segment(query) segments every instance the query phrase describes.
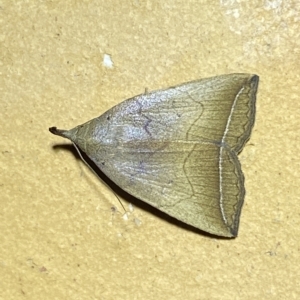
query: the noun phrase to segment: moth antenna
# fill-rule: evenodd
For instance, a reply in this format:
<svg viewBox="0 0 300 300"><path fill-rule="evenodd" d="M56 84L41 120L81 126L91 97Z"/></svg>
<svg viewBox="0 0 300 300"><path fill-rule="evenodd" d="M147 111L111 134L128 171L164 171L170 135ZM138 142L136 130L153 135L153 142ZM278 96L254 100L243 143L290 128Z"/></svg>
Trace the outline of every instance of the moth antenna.
<svg viewBox="0 0 300 300"><path fill-rule="evenodd" d="M101 178L87 162L83 157L79 149L75 143L73 142L72 142L75 148L81 159L95 175L110 189L111 189L114 194L118 200L124 210L125 214L127 212L119 197L118 196L105 181L104 182Z"/></svg>

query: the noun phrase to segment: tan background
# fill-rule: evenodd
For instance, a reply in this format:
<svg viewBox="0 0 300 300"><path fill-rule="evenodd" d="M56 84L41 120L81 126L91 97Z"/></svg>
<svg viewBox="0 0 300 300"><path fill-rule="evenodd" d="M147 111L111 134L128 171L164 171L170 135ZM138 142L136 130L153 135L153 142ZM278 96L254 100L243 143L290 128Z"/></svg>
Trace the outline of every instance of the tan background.
<svg viewBox="0 0 300 300"><path fill-rule="evenodd" d="M299 161L300 99L300 6L299 0L233 1L226 0L216 1L157 1L128 0L124 1L15 1L5 0L0 2L0 68L1 74L0 95L0 189L1 193L0 212L0 299L299 299L300 223ZM245 175L247 193L241 219L239 236L232 240L212 238L183 228L136 203L127 221L122 218L123 210L115 195L74 154L69 142L48 133L48 127L55 126L68 129L99 115L109 108L127 98L144 92L145 88L153 90L200 78L231 72L257 73L260 77L256 124L251 138L240 157ZM109 54L113 62L113 69L103 66L103 54ZM127 210L129 201L121 200Z"/></svg>

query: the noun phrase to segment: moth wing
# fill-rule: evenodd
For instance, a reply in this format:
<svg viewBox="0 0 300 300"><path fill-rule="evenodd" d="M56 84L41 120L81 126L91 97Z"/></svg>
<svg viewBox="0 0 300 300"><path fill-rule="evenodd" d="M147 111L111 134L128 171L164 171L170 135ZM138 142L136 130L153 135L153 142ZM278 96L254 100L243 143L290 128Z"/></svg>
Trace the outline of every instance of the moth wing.
<svg viewBox="0 0 300 300"><path fill-rule="evenodd" d="M134 141L172 140L185 141L213 141L214 143L225 144L239 154L250 135L255 119L255 110L256 94L258 83L258 76L246 74L228 74L190 82L163 90L137 96L122 102L94 120L100 124L95 126L100 136L99 142L113 142L111 143Z"/></svg>
<svg viewBox="0 0 300 300"><path fill-rule="evenodd" d="M239 162L235 153L227 148L220 147L212 143L186 143L177 141L157 143L150 145L146 143L133 144L129 143L123 144L122 147L108 148L106 152L110 154L100 160L94 159L98 167L112 180L125 191L166 213L190 225L213 234L224 236L235 236L237 232L240 213L244 197L244 181Z"/></svg>

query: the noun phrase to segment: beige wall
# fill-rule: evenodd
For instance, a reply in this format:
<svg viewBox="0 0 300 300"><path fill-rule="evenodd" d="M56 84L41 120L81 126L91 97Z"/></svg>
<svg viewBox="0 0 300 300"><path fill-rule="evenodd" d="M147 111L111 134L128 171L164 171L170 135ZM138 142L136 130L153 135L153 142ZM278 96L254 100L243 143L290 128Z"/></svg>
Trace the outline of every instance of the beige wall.
<svg viewBox="0 0 300 300"><path fill-rule="evenodd" d="M299 1L207 1L139 1L16 1L2 0L0 10L0 199L0 299L298 299L300 292L299 280L300 214L299 170L300 90L300 6ZM133 95L191 80L231 72L257 73L260 77L256 122L251 138L240 157L246 180L246 197L240 223L239 237L231 240L213 238L183 228L163 217L156 211L137 203L126 221L122 216L123 210L114 193L108 188L78 159L68 141L51 135L47 127L71 128L99 115L112 106ZM103 65L104 54L109 54L113 62L112 68ZM122 200L127 210L130 199Z"/></svg>

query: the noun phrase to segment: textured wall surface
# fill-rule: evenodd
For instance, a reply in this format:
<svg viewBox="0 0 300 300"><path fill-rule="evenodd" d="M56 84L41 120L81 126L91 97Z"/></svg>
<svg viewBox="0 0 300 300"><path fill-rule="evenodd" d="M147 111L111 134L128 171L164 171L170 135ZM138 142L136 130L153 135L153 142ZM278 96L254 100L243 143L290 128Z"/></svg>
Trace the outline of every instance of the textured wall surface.
<svg viewBox="0 0 300 300"><path fill-rule="evenodd" d="M2 0L0 6L0 199L0 299L299 299L300 221L300 165L299 161L300 145L300 2L295 0L237 1L222 0L180 1L137 0L115 1L57 1L16 1ZM219 239L188 230L162 216L155 210L135 201L127 220L123 216L124 211L113 191L97 178L78 157L70 143L49 133L48 127L71 128L101 114L114 105L134 95L191 80L232 72L256 73L260 76L256 123L250 140L239 157L246 179L246 197L240 224L239 236L235 239ZM130 199L121 199L123 204L128 211ZM113 65L103 63L108 54Z"/></svg>

